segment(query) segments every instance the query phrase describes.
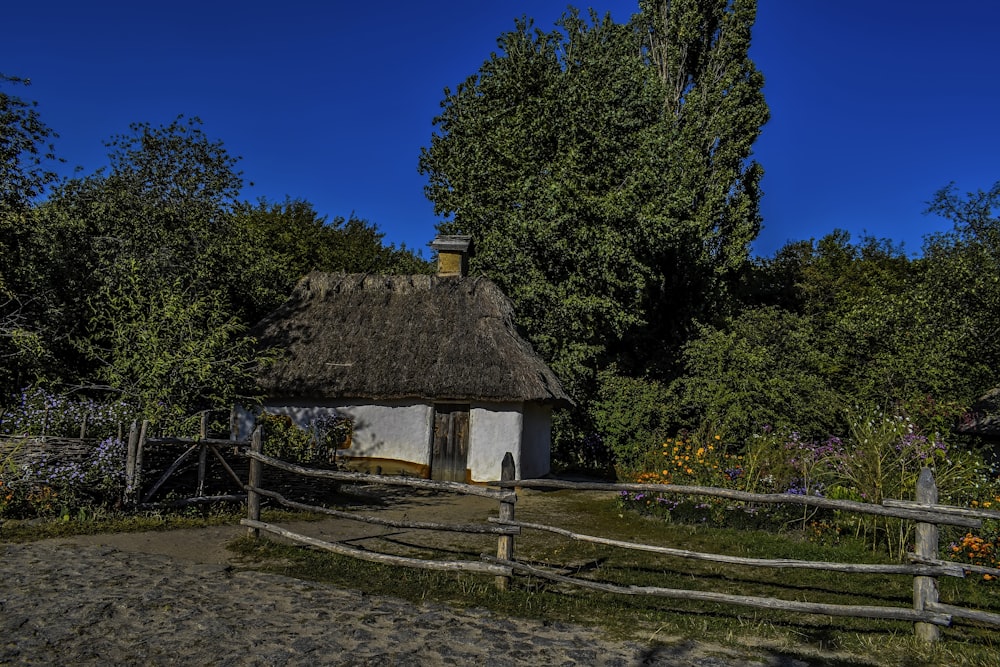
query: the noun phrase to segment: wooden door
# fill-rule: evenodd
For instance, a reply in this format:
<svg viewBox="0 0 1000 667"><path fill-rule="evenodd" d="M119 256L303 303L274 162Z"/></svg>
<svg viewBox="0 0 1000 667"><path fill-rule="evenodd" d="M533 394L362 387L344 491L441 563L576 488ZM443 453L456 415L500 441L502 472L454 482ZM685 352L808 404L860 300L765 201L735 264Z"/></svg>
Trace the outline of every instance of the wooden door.
<svg viewBox="0 0 1000 667"><path fill-rule="evenodd" d="M434 427L431 457L431 478L435 480L466 482L467 459L469 442L469 405L436 405L434 415Z"/></svg>

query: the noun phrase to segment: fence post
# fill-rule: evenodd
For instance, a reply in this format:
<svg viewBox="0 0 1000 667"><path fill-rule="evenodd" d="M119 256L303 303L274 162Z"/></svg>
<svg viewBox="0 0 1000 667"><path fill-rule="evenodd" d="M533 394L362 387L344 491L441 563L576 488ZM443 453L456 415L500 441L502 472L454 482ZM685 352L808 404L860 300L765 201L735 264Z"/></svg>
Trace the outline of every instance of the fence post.
<svg viewBox="0 0 1000 667"><path fill-rule="evenodd" d="M127 505L131 505L134 499L135 487L135 480L136 458L138 438L138 424L136 420L131 423L127 445L125 469L125 496L124 500Z"/></svg>
<svg viewBox="0 0 1000 667"><path fill-rule="evenodd" d="M939 529L937 524L917 521L915 531L915 552L917 556L935 559L939 558ZM929 576L915 576L913 594L915 610L922 611L930 604L938 602L938 593L937 578ZM925 466L921 471L917 482L915 498L916 503L931 505L938 502L938 492L932 471ZM932 623L915 622L914 627L915 636L919 639L928 642L937 641L940 637L940 629Z"/></svg>
<svg viewBox="0 0 1000 667"><path fill-rule="evenodd" d="M139 430L138 437L135 449L135 459L133 477L133 482L136 494L141 491L143 466L144 448L149 424L149 420L143 420Z"/></svg>
<svg viewBox="0 0 1000 667"><path fill-rule="evenodd" d="M81 441L85 439L87 430L88 423L89 413L84 413L82 419L79 438Z"/></svg>
<svg viewBox="0 0 1000 667"><path fill-rule="evenodd" d="M514 555L514 535L500 535L498 539L497 558L506 561L512 560ZM501 469L501 481L513 481L516 477L516 468L512 454L508 451L502 460ZM499 509L499 521L513 521L515 517L515 501L501 501ZM503 591L508 590L510 583L510 577L498 575L495 579L495 584L498 590Z"/></svg>
<svg viewBox="0 0 1000 667"><path fill-rule="evenodd" d="M202 441L199 450L199 458L196 496L201 497L204 495L204 489L207 467L207 460L208 446L203 442L208 436L208 411L203 411L201 415L199 436Z"/></svg>
<svg viewBox="0 0 1000 667"><path fill-rule="evenodd" d="M260 522L260 495L253 489L260 488L262 473L262 464L258 459L250 458L247 494L247 504L248 520ZM261 454L263 445L262 427L258 425L252 433L250 452ZM249 528L248 535L253 538L259 538L259 528Z"/></svg>

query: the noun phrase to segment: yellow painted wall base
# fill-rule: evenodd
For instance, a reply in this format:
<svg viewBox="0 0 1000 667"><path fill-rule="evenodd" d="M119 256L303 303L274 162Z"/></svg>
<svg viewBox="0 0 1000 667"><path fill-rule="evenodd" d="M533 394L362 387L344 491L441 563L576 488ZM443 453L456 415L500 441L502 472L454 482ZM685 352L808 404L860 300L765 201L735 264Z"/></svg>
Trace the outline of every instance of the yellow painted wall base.
<svg viewBox="0 0 1000 667"><path fill-rule="evenodd" d="M400 476L402 475L430 479L430 467L426 465L392 459L375 458L345 457L338 460L347 469L351 471L369 474L378 474L392 476ZM473 483L470 469L465 470L465 483L469 484Z"/></svg>

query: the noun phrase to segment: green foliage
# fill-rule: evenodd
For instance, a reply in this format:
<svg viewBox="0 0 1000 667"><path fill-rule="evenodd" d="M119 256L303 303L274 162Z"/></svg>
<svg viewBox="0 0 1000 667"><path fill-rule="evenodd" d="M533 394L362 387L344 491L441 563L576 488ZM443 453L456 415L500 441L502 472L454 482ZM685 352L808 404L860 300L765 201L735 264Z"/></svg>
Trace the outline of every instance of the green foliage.
<svg viewBox="0 0 1000 667"><path fill-rule="evenodd" d="M56 160L53 146L49 141L58 136L42 121L35 102L25 100L16 95L0 90L0 214L15 210L27 208L31 201L42 193L46 187L57 180L57 174L44 164ZM0 85L10 84L29 86L29 80L0 73Z"/></svg>
<svg viewBox="0 0 1000 667"><path fill-rule="evenodd" d="M260 360L244 325L235 318L226 314L226 303L217 293L196 294L178 281L161 285L153 293L139 278L140 270L124 276L120 284L103 286L93 300L95 335L81 344L88 356L99 360L98 377L143 407L144 417L161 423L179 419L200 409L229 405L249 397L245 390L253 386L253 372ZM115 328L109 329L106 323L115 323Z"/></svg>
<svg viewBox="0 0 1000 667"><path fill-rule="evenodd" d="M230 297L247 321L255 323L283 302L298 279L314 270L335 272L403 274L430 273L434 267L402 246L383 245L383 235L375 225L352 216L348 220L337 216L332 222L317 214L310 203L299 200L287 200L280 204L259 200L256 204L240 203L234 207L232 224L240 238L241 266L241 281L234 285Z"/></svg>
<svg viewBox="0 0 1000 667"><path fill-rule="evenodd" d="M47 352L46 332L36 318L45 301L33 281L40 269L30 259L33 242L31 224L31 204L46 188L56 181L58 175L46 165L56 160L50 140L57 136L41 119L34 103L0 89L0 391L6 393L36 378L41 372ZM28 86L28 80L0 74L0 87L10 84Z"/></svg>
<svg viewBox="0 0 1000 667"><path fill-rule="evenodd" d="M811 319L772 307L748 310L730 320L723 329L706 326L699 327L699 334L684 347L683 358L686 373L670 387L682 411L679 417L685 425L693 428L704 422L727 439L742 442L765 426L784 428L795 426L807 433L818 435L830 432L836 423L837 408L843 399L830 385L829 376L834 362L820 344Z"/></svg>
<svg viewBox="0 0 1000 667"><path fill-rule="evenodd" d="M622 473L634 469L648 450L662 440L670 423L670 416L667 410L669 399L666 387L654 380L621 376L613 368L598 374L599 390L590 410L595 430L599 434L617 469Z"/></svg>
<svg viewBox="0 0 1000 667"><path fill-rule="evenodd" d="M986 192L960 199L948 188L940 193L932 210L956 218L956 231L928 238L923 257L912 259L888 240L865 237L854 243L846 232L836 231L817 241L793 242L771 257L748 265L740 292L743 311L715 329L705 329L684 348L685 374L673 387L681 398L687 425L703 420L741 423L744 437L764 423L796 429L812 437L820 437L848 426L838 416L838 407L851 403L898 406L929 432L949 431L961 410L995 382L994 368L1000 363L1000 342L994 322L1000 314L1000 269L990 248L991 226L1000 228L990 213L991 195ZM746 387L761 400L741 398L740 387ZM738 389L731 396L726 387Z"/></svg>
<svg viewBox="0 0 1000 667"><path fill-rule="evenodd" d="M348 445L353 433L353 420L343 414L314 420L309 429L304 429L295 424L289 416L264 412L258 416L258 424L263 428L264 438L264 454L287 461L306 464L335 464L337 450Z"/></svg>
<svg viewBox="0 0 1000 667"><path fill-rule="evenodd" d="M760 168L749 160L751 146L768 114L760 91L762 79L746 56L755 3L690 0L679 3L645 3L635 21L621 25L592 13L587 21L573 9L557 24L560 31L542 32L524 20L497 41L501 50L454 91L447 89L430 147L422 151L419 170L428 177L427 193L439 214L450 218L440 230L473 235L477 250L471 267L493 278L515 302L518 318L535 346L578 400L593 396L598 369L616 360L622 373L639 377L647 367L656 378L671 366L671 354L684 337L694 315L712 313L721 299L722 277L740 265L759 228L757 203Z"/></svg>
<svg viewBox="0 0 1000 667"><path fill-rule="evenodd" d="M257 352L248 328L282 302L297 279L311 270L428 272L428 264L403 248L383 247L378 229L363 220L338 218L329 224L304 201L253 205L237 202L243 177L223 143L206 135L199 119L179 117L167 125L133 124L129 132L108 140L110 169L62 182L43 203L31 202L54 177L41 169L41 143L51 135L29 105L7 95L0 99L0 118L3 122L4 192L19 192L0 213L0 390L7 394L26 384L107 385L137 402L146 416L162 423L204 408L225 406L236 398L252 396L254 365L268 361Z"/></svg>

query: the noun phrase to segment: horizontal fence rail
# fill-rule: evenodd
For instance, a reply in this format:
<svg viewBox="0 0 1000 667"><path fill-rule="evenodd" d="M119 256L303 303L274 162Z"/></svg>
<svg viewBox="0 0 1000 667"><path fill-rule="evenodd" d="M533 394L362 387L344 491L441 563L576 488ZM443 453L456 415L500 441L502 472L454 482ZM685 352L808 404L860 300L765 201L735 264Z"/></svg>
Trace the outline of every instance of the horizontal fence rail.
<svg viewBox="0 0 1000 667"><path fill-rule="evenodd" d="M255 537L262 530L304 544L359 559L423 569L495 574L498 588L507 590L515 572L595 591L725 604L800 613L913 622L916 636L928 641L937 640L940 626L949 626L956 617L1000 627L1000 614L945 604L937 600L937 577L963 577L969 572L1000 575L1000 569L946 561L938 558L937 525L979 528L983 519L1000 518L1000 512L940 505L930 469L922 471L917 493L918 502L889 500L880 505L791 494L760 494L710 487L650 484L620 484L516 479L512 457L508 453L502 465L503 479L488 483L495 488L406 477L395 477L309 468L263 455L261 431L257 429L245 454L251 461L249 482L244 486L248 499L248 518L241 521ZM794 504L916 521L917 545L906 562L893 564L839 563L790 559L763 559L713 554L588 535L555 526L515 519L517 489L630 492L717 497L754 504ZM678 558L763 568L820 570L847 574L904 575L914 579L914 607L903 607L823 603L652 586L624 585L566 575L569 566L528 563L514 558L514 538L531 529L578 541ZM499 502L498 517L487 517L487 524L456 524L383 518L296 502L262 484L264 466L321 480L361 484L373 484L487 497ZM283 506L391 528L497 535L497 556L482 554L479 561L410 558L312 538L260 521L260 498L269 498Z"/></svg>
<svg viewBox="0 0 1000 667"><path fill-rule="evenodd" d="M277 469L323 480L351 482L357 484L375 484L449 493L479 496L510 503L516 500L516 492L474 486L453 482L404 477L393 477L309 468L270 457L261 453L263 437L259 427L253 434L250 448L243 453L251 460L250 477L245 487L248 497L248 518L241 520L254 537L262 530L296 542L342 555L372 562L429 570L490 574L506 579L513 576L513 569L508 564L466 560L439 560L399 556L317 539L260 521L260 497L268 497L285 506L375 525L407 529L498 535L501 540L510 539L521 531L518 527L486 524L450 524L389 519L362 515L289 500L277 492L262 488L261 482L264 464Z"/></svg>
<svg viewBox="0 0 1000 667"><path fill-rule="evenodd" d="M339 554L373 562L430 570L468 572L508 576L512 576L512 567L506 564L496 564L473 561L440 561L427 559L413 558L375 552L321 540L293 532L275 525L249 519L242 519L240 523L256 530L263 530L295 541Z"/></svg>
<svg viewBox="0 0 1000 667"><path fill-rule="evenodd" d="M792 559L763 559L712 554L667 547L649 545L575 533L565 529L542 524L519 521L502 521L491 517L490 521L512 526L548 532L566 537L573 540L659 554L681 558L747 566L781 569L804 569L861 574L895 574L964 577L963 565L946 561L923 564L868 564L838 563L819 561L807 561Z"/></svg>
<svg viewBox="0 0 1000 667"><path fill-rule="evenodd" d="M916 610L908 608L802 602L762 597L738 595L686 589L674 589L646 586L618 585L565 576L517 561L508 562L497 559L487 559L509 566L515 570L550 580L599 591L628 595L644 595L674 599L732 604L767 609L838 616L923 622L946 626L951 624L951 614Z"/></svg>
<svg viewBox="0 0 1000 667"><path fill-rule="evenodd" d="M943 506L899 502L899 506L885 504L881 505L798 494L761 494L721 488L670 484L621 484L538 479L511 481L490 481L490 485L505 488L584 490L621 492L647 492L668 495L696 495L714 497L759 504L791 504L918 521L928 521L941 525L949 525L971 528L979 528L983 525L979 517L992 518L993 513L1000 519L1000 513L987 512L971 514L976 510L969 510L970 514L960 514L936 509Z"/></svg>
<svg viewBox="0 0 1000 667"><path fill-rule="evenodd" d="M332 470L315 469L287 462L251 450L244 452L250 458L278 469L310 477L363 484L365 483L392 486L399 486L491 498L503 501L516 499L516 492L493 489L456 482L440 481L411 477L396 477Z"/></svg>
<svg viewBox="0 0 1000 667"><path fill-rule="evenodd" d="M350 512L297 502L289 500L279 493L247 485L247 490L274 499L283 506L295 509L320 513L332 516L370 524L396 528L420 530L430 530L476 534L517 535L521 532L518 526L497 526L485 524L445 524L441 523L386 519L375 517L359 515L355 512Z"/></svg>

